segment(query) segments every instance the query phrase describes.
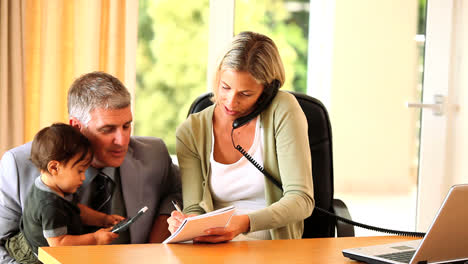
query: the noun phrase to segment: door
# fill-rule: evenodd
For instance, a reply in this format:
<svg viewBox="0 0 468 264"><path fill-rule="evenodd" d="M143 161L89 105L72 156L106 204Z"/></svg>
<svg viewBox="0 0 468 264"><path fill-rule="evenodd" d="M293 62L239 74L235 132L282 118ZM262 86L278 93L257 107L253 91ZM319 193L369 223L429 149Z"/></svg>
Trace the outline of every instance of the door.
<svg viewBox="0 0 468 264"><path fill-rule="evenodd" d="M467 120L468 111L466 109L468 79L467 75L468 69L468 2L463 0L428 0L427 12L425 65L423 102L433 106L424 108L421 119L421 133L420 162L418 184L417 219L417 230L425 232L430 225L451 185L468 182L468 170L466 162L468 147L466 135L468 131ZM439 98L440 102L434 105L434 98ZM442 113L436 114L439 106Z"/></svg>

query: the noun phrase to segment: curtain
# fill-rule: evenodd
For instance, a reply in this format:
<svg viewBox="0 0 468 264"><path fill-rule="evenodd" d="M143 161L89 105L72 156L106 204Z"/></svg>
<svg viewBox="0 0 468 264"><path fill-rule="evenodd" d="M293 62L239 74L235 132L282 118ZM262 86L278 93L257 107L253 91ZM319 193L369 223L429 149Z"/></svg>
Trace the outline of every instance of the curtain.
<svg viewBox="0 0 468 264"><path fill-rule="evenodd" d="M130 0L2 0L1 23L2 32L1 39L2 60L1 105L1 124L8 124L6 128L1 128L0 154L9 148L31 140L38 130L55 122L67 122L67 91L74 79L85 73L98 70L107 72L119 78L127 87L133 95L135 83L135 61L137 34L138 1ZM17 68L21 74L16 85L8 83L4 84L3 72L13 76L12 70ZM3 9L4 5L18 6L19 11L14 12L13 8ZM11 30L5 41L3 31L4 27ZM16 40L23 45L5 45ZM4 59L11 64L3 69ZM9 101L8 105L4 106L4 101ZM4 19L9 23L5 27ZM2 56L5 48L6 57ZM13 49L20 49L15 54Z"/></svg>
<svg viewBox="0 0 468 264"><path fill-rule="evenodd" d="M13 0L1 0L0 5L0 125L0 156L6 148L7 149L22 143L24 139L24 107L23 56L23 19L23 15L22 2Z"/></svg>

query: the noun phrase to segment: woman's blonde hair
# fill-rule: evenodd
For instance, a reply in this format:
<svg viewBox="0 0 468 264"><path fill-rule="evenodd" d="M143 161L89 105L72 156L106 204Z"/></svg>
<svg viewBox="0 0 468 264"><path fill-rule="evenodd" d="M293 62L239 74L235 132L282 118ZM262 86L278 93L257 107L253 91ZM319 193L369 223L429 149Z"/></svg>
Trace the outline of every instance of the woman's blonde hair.
<svg viewBox="0 0 468 264"><path fill-rule="evenodd" d="M281 83L280 87L284 84L285 76L283 64L277 48L273 41L267 36L257 33L248 31L244 31L236 35L230 44L225 50L223 54L219 59L215 72L213 82L213 92L214 94L213 101L217 101L217 94L220 78L220 72L224 69L231 69L237 71L249 72L256 81L264 85L265 89L268 89L274 86L269 85L275 80L277 80Z"/></svg>

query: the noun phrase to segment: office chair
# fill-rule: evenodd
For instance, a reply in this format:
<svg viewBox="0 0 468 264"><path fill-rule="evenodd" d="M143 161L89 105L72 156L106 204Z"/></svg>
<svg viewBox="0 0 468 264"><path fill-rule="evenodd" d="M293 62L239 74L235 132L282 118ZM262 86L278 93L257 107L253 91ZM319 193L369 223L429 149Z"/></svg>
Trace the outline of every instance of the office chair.
<svg viewBox="0 0 468 264"><path fill-rule="evenodd" d="M344 202L338 199L334 199L333 168L331 126L327 110L319 100L304 94L295 92L289 92L295 96L307 118L309 141L312 160L312 171L314 190L315 206L319 207L344 218L351 219L349 212ZM337 221L336 219L318 210L314 210L311 216L304 220L304 229L303 238L335 237L335 228L337 237L354 236L354 226ZM213 104L211 100L212 93L205 93L198 97L191 105L188 114L196 113Z"/></svg>

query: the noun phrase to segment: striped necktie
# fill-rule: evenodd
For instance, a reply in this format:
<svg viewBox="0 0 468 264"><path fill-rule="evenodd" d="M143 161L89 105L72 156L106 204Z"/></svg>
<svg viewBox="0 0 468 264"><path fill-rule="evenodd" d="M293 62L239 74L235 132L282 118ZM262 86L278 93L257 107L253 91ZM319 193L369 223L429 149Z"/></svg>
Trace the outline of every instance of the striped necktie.
<svg viewBox="0 0 468 264"><path fill-rule="evenodd" d="M111 200L115 184L111 178L101 171L96 175L93 181L93 191L91 197L90 207L95 210L105 213L110 214L111 204Z"/></svg>

